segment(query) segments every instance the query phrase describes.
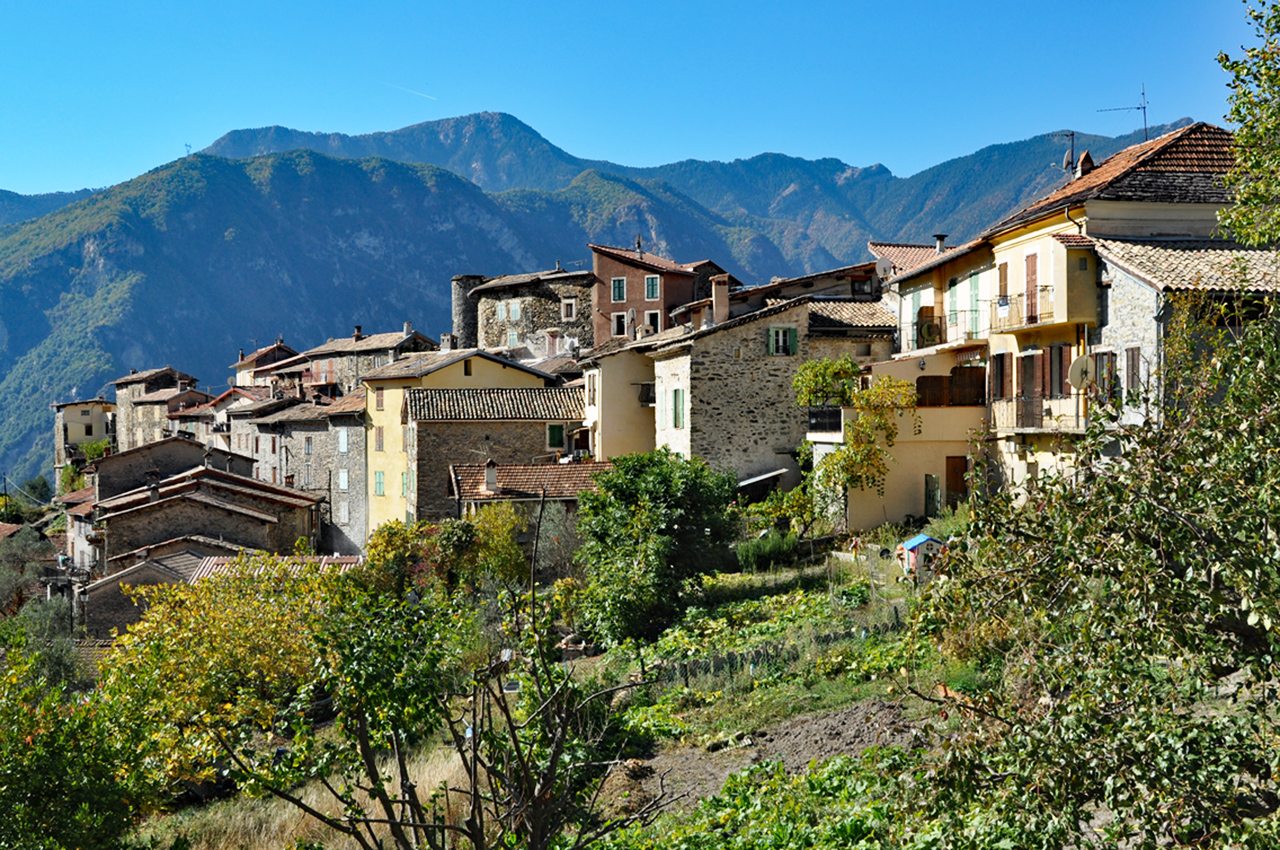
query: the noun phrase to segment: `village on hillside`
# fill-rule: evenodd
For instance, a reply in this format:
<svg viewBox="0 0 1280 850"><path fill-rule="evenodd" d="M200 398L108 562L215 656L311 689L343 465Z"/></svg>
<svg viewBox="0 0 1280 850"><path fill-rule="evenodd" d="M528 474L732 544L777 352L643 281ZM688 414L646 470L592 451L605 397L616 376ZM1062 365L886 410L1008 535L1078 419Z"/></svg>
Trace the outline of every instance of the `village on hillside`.
<svg viewBox="0 0 1280 850"><path fill-rule="evenodd" d="M801 363L847 357L860 367L864 387L885 376L914 384L920 428L900 434L882 491L849 489L842 524L851 531L932 516L967 499L975 451L984 452L987 480L1007 489L1034 483L1041 471L1070 469L1073 443L1102 401L1128 397L1130 419L1145 415L1137 394L1155 392L1171 292L1275 289L1274 254L1219 238L1216 214L1230 200L1220 178L1232 166L1231 132L1199 122L1096 162L1084 151L1065 185L962 245L869 243L873 261L746 288L714 260L658 257L638 241L626 248L590 244L592 267L453 277L452 332L433 340L413 328L353 328L351 335L298 351L282 338L251 352L228 352L231 386L215 398L178 364L158 364L114 379L114 398L73 399L55 404L55 503L65 517L65 534L49 534L59 552L20 592L25 595L65 595L88 638L107 640L141 616L123 587L198 581L243 552L293 553L299 546L342 563L360 559L370 534L383 523L465 517L487 504L557 502L570 509L615 457L665 447L735 474L743 504L801 481L800 444L812 443L816 460L841 446L853 407L798 407L793 382ZM21 527L0 524L0 540Z"/></svg>

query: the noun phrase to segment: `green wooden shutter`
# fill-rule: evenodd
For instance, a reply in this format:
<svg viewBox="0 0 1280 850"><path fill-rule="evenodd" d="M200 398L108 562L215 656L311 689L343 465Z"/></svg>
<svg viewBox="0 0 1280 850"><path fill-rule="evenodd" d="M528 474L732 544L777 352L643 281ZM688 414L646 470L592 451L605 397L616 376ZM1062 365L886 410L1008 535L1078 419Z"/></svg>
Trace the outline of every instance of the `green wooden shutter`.
<svg viewBox="0 0 1280 850"><path fill-rule="evenodd" d="M789 354L794 355L798 355L798 329L794 328L787 328Z"/></svg>
<svg viewBox="0 0 1280 850"><path fill-rule="evenodd" d="M970 315L969 319L970 335L976 338L979 332L978 320L979 298L979 276L977 272L972 272L969 278L969 303Z"/></svg>
<svg viewBox="0 0 1280 850"><path fill-rule="evenodd" d="M766 335L767 351L768 355L775 355L776 353L774 328L771 327L766 329Z"/></svg>

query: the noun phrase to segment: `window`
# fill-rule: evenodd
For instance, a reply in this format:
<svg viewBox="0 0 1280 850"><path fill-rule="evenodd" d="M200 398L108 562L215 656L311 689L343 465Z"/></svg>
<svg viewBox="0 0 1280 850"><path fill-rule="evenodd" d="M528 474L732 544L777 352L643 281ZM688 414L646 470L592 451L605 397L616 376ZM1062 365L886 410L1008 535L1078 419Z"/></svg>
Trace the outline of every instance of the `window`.
<svg viewBox="0 0 1280 850"><path fill-rule="evenodd" d="M81 417L86 417L90 416L91 411L89 410L82 410L79 412Z"/></svg>
<svg viewBox="0 0 1280 850"><path fill-rule="evenodd" d="M495 319L505 321L507 315L505 302L498 302L495 308Z"/></svg>
<svg viewBox="0 0 1280 850"><path fill-rule="evenodd" d="M1070 393L1068 378L1071 346L1064 344L1049 345L1048 382L1049 380L1048 394L1049 398L1060 398L1067 397Z"/></svg>
<svg viewBox="0 0 1280 850"><path fill-rule="evenodd" d="M406 453L410 452L413 439L412 425L402 426L402 451Z"/></svg>
<svg viewBox="0 0 1280 850"><path fill-rule="evenodd" d="M402 497L407 497L409 489L408 476L408 472L406 471L401 473Z"/></svg>
<svg viewBox="0 0 1280 850"><path fill-rule="evenodd" d="M304 443L304 453L307 455L311 455L313 451L313 438L310 436L306 436Z"/></svg>
<svg viewBox="0 0 1280 850"><path fill-rule="evenodd" d="M587 375L587 397L586 404L592 406L596 405L596 385L597 377L596 373L591 373Z"/></svg>
<svg viewBox="0 0 1280 850"><path fill-rule="evenodd" d="M999 287L998 294L1000 298L1008 298L1008 262L1000 263L998 267L998 273Z"/></svg>
<svg viewBox="0 0 1280 850"><path fill-rule="evenodd" d="M650 275L645 277L645 296L646 300L657 300L659 297L659 284L660 278L656 275Z"/></svg>
<svg viewBox="0 0 1280 850"><path fill-rule="evenodd" d="M1078 261L1078 267L1079 271L1088 271L1088 260L1087 256L1081 256Z"/></svg>
<svg viewBox="0 0 1280 850"><path fill-rule="evenodd" d="M84 432L85 436L93 436L93 426L91 423L84 426Z"/></svg>
<svg viewBox="0 0 1280 850"><path fill-rule="evenodd" d="M311 473L311 463L305 463L304 465L303 486L309 488L312 482Z"/></svg>
<svg viewBox="0 0 1280 850"><path fill-rule="evenodd" d="M271 481L273 484L277 483L277 473L278 471L274 466L271 470Z"/></svg>
<svg viewBox="0 0 1280 850"><path fill-rule="evenodd" d="M376 368L380 367L385 364L385 359L384 355L378 354L373 356L372 361L373 367Z"/></svg>
<svg viewBox="0 0 1280 850"><path fill-rule="evenodd" d="M990 359L991 391L990 396L993 400L1006 399L1005 391L1007 366L1004 354L995 354Z"/></svg>
<svg viewBox="0 0 1280 850"><path fill-rule="evenodd" d="M768 355L787 356L796 354L798 350L798 333L796 328L774 327L768 329Z"/></svg>
<svg viewBox="0 0 1280 850"><path fill-rule="evenodd" d="M626 313L613 313L611 317L613 332L613 336L617 337L626 336L627 332L626 321Z"/></svg>
<svg viewBox="0 0 1280 850"><path fill-rule="evenodd" d="M463 363L464 376L472 376L472 359L466 359Z"/></svg>
<svg viewBox="0 0 1280 850"><path fill-rule="evenodd" d="M507 332L507 348L514 348L518 346L518 334L514 329Z"/></svg>
<svg viewBox="0 0 1280 850"><path fill-rule="evenodd" d="M947 293L948 311L948 326L955 326L958 321L958 308L957 304L958 296L958 278L953 277L949 280Z"/></svg>
<svg viewBox="0 0 1280 850"><path fill-rule="evenodd" d="M547 424L547 448L554 450L562 450L565 446L565 426L562 424Z"/></svg>
<svg viewBox="0 0 1280 850"><path fill-rule="evenodd" d="M1126 391L1135 391L1139 389L1141 381L1141 349L1138 347L1131 347L1126 349L1126 364L1125 387Z"/></svg>
<svg viewBox="0 0 1280 850"><path fill-rule="evenodd" d="M674 388L672 392L672 427L678 429L683 429L685 420L684 403L685 390L681 388Z"/></svg>
<svg viewBox="0 0 1280 850"><path fill-rule="evenodd" d="M349 474L347 469L338 469L338 488L340 491L344 491L348 490L349 484Z"/></svg>
<svg viewBox="0 0 1280 850"><path fill-rule="evenodd" d="M561 315L563 321L573 321L576 317L576 298L566 298L561 300Z"/></svg>
<svg viewBox="0 0 1280 850"><path fill-rule="evenodd" d="M271 440L271 453L275 454L277 450L276 437L272 435Z"/></svg>
<svg viewBox="0 0 1280 850"><path fill-rule="evenodd" d="M347 428L337 428L338 453L348 453L348 437Z"/></svg>
<svg viewBox="0 0 1280 850"><path fill-rule="evenodd" d="M338 517L338 523L344 525L349 524L350 520L350 507L348 502L344 501L339 504Z"/></svg>
<svg viewBox="0 0 1280 850"><path fill-rule="evenodd" d="M520 302L517 300L512 300L509 305L509 318L514 321L520 319Z"/></svg>
<svg viewBox="0 0 1280 850"><path fill-rule="evenodd" d="M871 343L856 343L854 346L854 353L855 357L870 357L872 353L872 347Z"/></svg>
<svg viewBox="0 0 1280 850"><path fill-rule="evenodd" d="M622 302L626 300L626 277L617 277L611 279L612 299L613 302Z"/></svg>
<svg viewBox="0 0 1280 850"><path fill-rule="evenodd" d="M383 426L375 426L375 451L380 452L384 451L384 431Z"/></svg>
<svg viewBox="0 0 1280 850"><path fill-rule="evenodd" d="M260 439L258 436L254 436L254 453L257 454L260 452Z"/></svg>
<svg viewBox="0 0 1280 850"><path fill-rule="evenodd" d="M662 330L661 325L661 311L645 311L645 324L651 328L656 332Z"/></svg>
<svg viewBox="0 0 1280 850"><path fill-rule="evenodd" d="M375 410L384 410L384 388L377 388L375 391Z"/></svg>
<svg viewBox="0 0 1280 850"><path fill-rule="evenodd" d="M384 471L375 471L374 488L374 494L378 496L385 495L384 488Z"/></svg>

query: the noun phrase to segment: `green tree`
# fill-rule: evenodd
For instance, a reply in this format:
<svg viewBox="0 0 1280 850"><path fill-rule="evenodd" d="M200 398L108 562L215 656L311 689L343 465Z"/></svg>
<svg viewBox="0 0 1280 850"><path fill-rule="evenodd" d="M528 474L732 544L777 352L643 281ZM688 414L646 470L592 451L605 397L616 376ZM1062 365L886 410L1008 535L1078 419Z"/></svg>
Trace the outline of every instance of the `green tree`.
<svg viewBox="0 0 1280 850"><path fill-rule="evenodd" d="M1228 121L1236 125L1233 146L1235 165L1226 176L1225 183L1233 194L1236 203L1220 212L1220 222L1236 239L1249 244L1268 245L1280 242L1280 6L1270 0L1246 0L1247 12L1259 43L1242 48L1243 53L1233 58L1224 52L1218 55L1219 64L1231 75Z"/></svg>
<svg viewBox="0 0 1280 850"><path fill-rule="evenodd" d="M19 496L30 501L36 505L45 505L52 499L53 493L51 486L44 473L23 481L19 486Z"/></svg>
<svg viewBox="0 0 1280 850"><path fill-rule="evenodd" d="M728 546L738 534L740 523L734 504L736 481L731 473L712 470L703 460L684 458L664 447L651 452L615 458L613 468L596 476L597 490L580 495L579 531L584 541L579 556L589 579L582 608L586 621L599 636L613 643L632 638L652 640L681 615L689 580L714 571L732 562Z"/></svg>
<svg viewBox="0 0 1280 850"><path fill-rule="evenodd" d="M151 788L144 780L138 757L140 738L120 707L93 695L72 694L62 685L46 679L38 652L26 645L21 635L10 634L4 645L5 661L0 667L0 812L0 847L40 850L113 850L123 845L123 840L151 798Z"/></svg>

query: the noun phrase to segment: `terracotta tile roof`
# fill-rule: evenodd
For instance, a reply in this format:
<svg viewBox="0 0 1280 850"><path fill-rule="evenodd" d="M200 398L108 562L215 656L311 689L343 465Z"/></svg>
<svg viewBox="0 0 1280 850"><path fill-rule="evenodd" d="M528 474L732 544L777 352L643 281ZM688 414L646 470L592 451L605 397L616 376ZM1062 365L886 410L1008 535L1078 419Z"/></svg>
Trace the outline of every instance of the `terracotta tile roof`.
<svg viewBox="0 0 1280 850"><path fill-rule="evenodd" d="M71 516L84 517L92 515L95 504L93 501L86 501L75 505L67 509L66 513Z"/></svg>
<svg viewBox="0 0 1280 850"><path fill-rule="evenodd" d="M910 271L941 256L937 253L936 245L923 245L869 241L868 248L874 257L891 260L893 267L890 277L895 277ZM944 253L956 250L955 246L944 246Z"/></svg>
<svg viewBox="0 0 1280 850"><path fill-rule="evenodd" d="M93 484L89 486L57 496L53 501L72 505L82 503L87 501L91 502L95 499L96 488Z"/></svg>
<svg viewBox="0 0 1280 850"><path fill-rule="evenodd" d="M353 336L327 340L324 344L302 352L300 356L312 358L330 354L386 351L398 347L407 340L414 338L427 342L432 348L436 347L436 342L414 330L407 336L401 331L390 332L363 336L358 340Z"/></svg>
<svg viewBox="0 0 1280 850"><path fill-rule="evenodd" d="M227 541L200 535L185 535L135 549L109 558L107 563L118 562L123 562L136 559L144 553L176 543L188 541L222 549L227 552L241 552L256 553L263 550L248 548L226 542Z"/></svg>
<svg viewBox="0 0 1280 850"><path fill-rule="evenodd" d="M1186 203L1227 203L1230 199L1220 180L1235 162L1231 150L1232 134L1227 130L1201 122L1171 132L1152 140L1123 149L1086 173L986 231L993 233L1091 199L1104 199Z"/></svg>
<svg viewBox="0 0 1280 850"><path fill-rule="evenodd" d="M548 374L559 375L566 372L575 373L582 371L576 358L570 355L564 354L549 357L531 364L535 368Z"/></svg>
<svg viewBox="0 0 1280 850"><path fill-rule="evenodd" d="M133 404L146 404L166 402L171 398L175 396L190 391L174 387L169 387L158 390L139 396L133 400Z"/></svg>
<svg viewBox="0 0 1280 850"><path fill-rule="evenodd" d="M901 285L902 280L908 280L949 262L963 257L975 251L988 246L989 242L984 238L979 238L951 249L948 249L946 253L939 255L935 253L933 258L900 274L895 274L892 280L893 284Z"/></svg>
<svg viewBox="0 0 1280 850"><path fill-rule="evenodd" d="M547 499L561 500L576 499L579 493L595 488L594 479L598 473L612 469L614 464L607 462L581 462L564 464L500 464L495 466L497 493L485 488L485 464L450 465L450 495L468 502L506 500L520 500L539 499L545 486Z"/></svg>
<svg viewBox="0 0 1280 850"><path fill-rule="evenodd" d="M197 466L157 482L158 492L161 499L180 496L196 491L198 483L202 482L211 489L235 493L296 508L310 507L321 499L306 492L217 469L203 466ZM99 509L109 514L150 500L150 487L145 485L96 503Z"/></svg>
<svg viewBox="0 0 1280 850"><path fill-rule="evenodd" d="M486 279L484 283L471 289L471 293L490 291L540 283L557 284L591 284L594 280L594 274L589 270L578 270L556 269L552 270L520 274L504 275Z"/></svg>
<svg viewBox="0 0 1280 850"><path fill-rule="evenodd" d="M266 424L286 422L322 421L328 418L330 405L306 402L289 406L281 410L269 413L261 417L253 418L252 422L260 424Z"/></svg>
<svg viewBox="0 0 1280 850"><path fill-rule="evenodd" d="M326 408L326 414L330 416L361 413L365 410L366 402L366 390L362 387L340 398Z"/></svg>
<svg viewBox="0 0 1280 850"><path fill-rule="evenodd" d="M287 352L287 356L292 357L298 353L289 346L279 342L268 346L262 347L239 360L229 368L234 369L256 363L256 361L270 352L278 350L282 352Z"/></svg>
<svg viewBox="0 0 1280 850"><path fill-rule="evenodd" d="M185 492L169 497L163 497L157 502L143 501L139 504L121 508L100 518L106 521L127 513L142 512L168 507L177 501L188 501L246 516L267 524L276 524L280 521L276 516L206 494L197 492Z"/></svg>
<svg viewBox="0 0 1280 850"><path fill-rule="evenodd" d="M553 376L511 360L506 359L481 349L472 348L422 354L395 361L365 374L363 380L367 381L390 380L422 377L447 366L470 357L478 357L551 380Z"/></svg>
<svg viewBox="0 0 1280 850"><path fill-rule="evenodd" d="M1249 247L1225 240L1151 240L1095 238L1096 249L1099 256L1162 290L1237 290L1268 292L1280 292L1280 257L1275 250ZM1238 274L1241 268L1245 272L1242 280Z"/></svg>
<svg viewBox="0 0 1280 850"><path fill-rule="evenodd" d="M144 382L154 377L169 373L177 380L183 380L195 383L196 378L167 366L160 368L139 371L108 383L118 387L140 382Z"/></svg>
<svg viewBox="0 0 1280 850"><path fill-rule="evenodd" d="M1079 249L1088 249L1093 247L1094 241L1089 237L1078 234L1071 234L1059 233L1052 236L1058 242L1068 248Z"/></svg>
<svg viewBox="0 0 1280 850"><path fill-rule="evenodd" d="M0 540L5 539L17 533L23 526L20 524L0 523Z"/></svg>
<svg viewBox="0 0 1280 850"><path fill-rule="evenodd" d="M582 420L584 413L584 393L580 388L545 387L537 388L409 389L405 394L408 416L415 421L480 421L484 420L573 421Z"/></svg>
<svg viewBox="0 0 1280 850"><path fill-rule="evenodd" d="M115 403L107 401L102 397L85 400L78 400L50 405L56 410L69 407L87 405L102 406L108 409L114 409Z"/></svg>
<svg viewBox="0 0 1280 850"><path fill-rule="evenodd" d="M692 275L702 266L709 264L718 269L717 265L708 259L689 263L679 263L648 252L638 253L633 249L627 249L591 244L587 245L594 252L599 253L629 264L661 271Z"/></svg>
<svg viewBox="0 0 1280 850"><path fill-rule="evenodd" d="M333 569L341 572L345 572L363 563L365 558L358 556L315 556L309 557L283 556L278 559L297 568L309 563L316 564L325 569ZM203 559L192 575L190 581L195 582L228 571L239 556L208 556Z"/></svg>
<svg viewBox="0 0 1280 850"><path fill-rule="evenodd" d="M114 648L114 639L76 639L74 643L75 653L94 680L99 674L100 664Z"/></svg>
<svg viewBox="0 0 1280 850"><path fill-rule="evenodd" d="M814 299L810 306L810 329L868 329L894 331L898 326L898 318L879 303Z"/></svg>

